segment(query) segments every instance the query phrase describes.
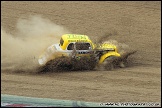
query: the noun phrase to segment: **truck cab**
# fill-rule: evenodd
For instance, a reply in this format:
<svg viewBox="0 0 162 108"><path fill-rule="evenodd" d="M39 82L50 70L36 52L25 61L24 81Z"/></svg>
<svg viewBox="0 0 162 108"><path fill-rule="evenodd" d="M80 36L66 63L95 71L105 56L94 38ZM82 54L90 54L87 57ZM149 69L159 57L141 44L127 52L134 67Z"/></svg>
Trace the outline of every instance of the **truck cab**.
<svg viewBox="0 0 162 108"><path fill-rule="evenodd" d="M61 37L59 45L62 50L73 50L71 49L74 43L83 43L81 44L79 45L83 47L81 48L78 44L77 50L89 50L90 48L93 49L94 47L92 42L88 36L87 35L73 34L66 34Z"/></svg>
<svg viewBox="0 0 162 108"><path fill-rule="evenodd" d="M44 65L45 64L50 60L52 60L58 57L64 56L68 57L77 58L75 57L79 58L83 56L87 56L90 57L92 53L97 55L96 58L98 58L99 64L103 63L108 57L113 56L119 57L120 55L117 51L117 49L115 45L106 43L96 44L95 45L87 35L73 34L65 34L63 35L62 35L59 43L55 44L52 45L47 48L45 52L41 55L38 61L40 65Z"/></svg>
<svg viewBox="0 0 162 108"><path fill-rule="evenodd" d="M61 50L59 51L63 52L67 53L66 54L65 53L66 57L68 52L69 54L69 55L75 51L76 54L81 56L87 54L91 53L94 48L94 45L90 39L87 35L73 34L66 34L62 36L60 40L60 43L56 45L55 43L56 50Z"/></svg>

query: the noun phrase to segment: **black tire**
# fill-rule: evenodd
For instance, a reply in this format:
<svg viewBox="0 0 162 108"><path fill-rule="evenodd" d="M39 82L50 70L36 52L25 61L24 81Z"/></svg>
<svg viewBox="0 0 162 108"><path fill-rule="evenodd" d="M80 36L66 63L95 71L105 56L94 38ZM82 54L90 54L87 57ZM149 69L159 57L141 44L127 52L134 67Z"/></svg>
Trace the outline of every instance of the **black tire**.
<svg viewBox="0 0 162 108"><path fill-rule="evenodd" d="M76 58L72 60L72 66L73 66L72 70L92 70L96 67L97 63L95 56L91 55L93 56L85 56L81 57L78 59Z"/></svg>
<svg viewBox="0 0 162 108"><path fill-rule="evenodd" d="M118 67L123 68L127 67L128 66L128 62L127 59L122 59L124 60L120 60L118 63Z"/></svg>
<svg viewBox="0 0 162 108"><path fill-rule="evenodd" d="M111 56L107 57L101 65L102 70L104 67L104 70L112 70L116 67L117 63L117 61L118 57L114 56Z"/></svg>

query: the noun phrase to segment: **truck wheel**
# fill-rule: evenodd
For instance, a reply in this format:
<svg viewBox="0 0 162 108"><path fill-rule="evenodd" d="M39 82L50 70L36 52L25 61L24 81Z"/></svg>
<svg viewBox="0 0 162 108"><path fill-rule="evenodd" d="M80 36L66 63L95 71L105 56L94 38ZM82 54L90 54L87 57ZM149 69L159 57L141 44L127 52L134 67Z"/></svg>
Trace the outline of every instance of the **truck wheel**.
<svg viewBox="0 0 162 108"><path fill-rule="evenodd" d="M124 68L128 66L128 61L127 60L123 60L118 63L118 64L120 68Z"/></svg>
<svg viewBox="0 0 162 108"><path fill-rule="evenodd" d="M107 57L101 65L103 65L104 69L107 70L113 70L115 67L117 63L116 60L118 57L114 56L109 56L111 57Z"/></svg>

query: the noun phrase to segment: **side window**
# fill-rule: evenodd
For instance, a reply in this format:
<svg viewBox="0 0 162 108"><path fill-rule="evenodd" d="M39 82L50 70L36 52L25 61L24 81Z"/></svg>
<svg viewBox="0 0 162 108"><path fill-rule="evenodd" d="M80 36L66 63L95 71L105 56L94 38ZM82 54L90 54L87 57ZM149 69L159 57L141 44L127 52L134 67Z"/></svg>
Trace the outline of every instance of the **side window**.
<svg viewBox="0 0 162 108"><path fill-rule="evenodd" d="M62 46L64 42L62 38L60 40L60 45Z"/></svg>
<svg viewBox="0 0 162 108"><path fill-rule="evenodd" d="M73 50L73 43L70 43L67 48L67 50Z"/></svg>

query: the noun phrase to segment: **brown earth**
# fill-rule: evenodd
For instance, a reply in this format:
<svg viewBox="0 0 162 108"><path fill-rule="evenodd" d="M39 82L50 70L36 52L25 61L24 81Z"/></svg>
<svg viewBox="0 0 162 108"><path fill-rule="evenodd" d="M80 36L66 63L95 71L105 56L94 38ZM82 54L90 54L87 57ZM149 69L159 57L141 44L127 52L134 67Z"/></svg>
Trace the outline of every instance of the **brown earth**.
<svg viewBox="0 0 162 108"><path fill-rule="evenodd" d="M46 18L57 24L65 27L73 33L85 34L90 36L94 41L109 32L117 32L118 36L111 36L110 39L115 39L120 42L129 45L133 49L137 50L137 53L130 57L131 64L129 68L116 69L112 71L84 71L62 72L55 72L46 74L26 73L21 72L19 73L5 71L1 70L1 93L6 94L26 96L37 97L74 100L97 102L161 102L161 32L161 2L159 1L151 2L153 1L131 2L126 1L124 2L109 2L89 1L91 2L75 1L71 1L63 2L59 1L55 2L29 2L15 2L3 1L1 4L1 26L9 33L14 34L16 31L15 26L18 18L25 18L30 15L41 15Z"/></svg>

